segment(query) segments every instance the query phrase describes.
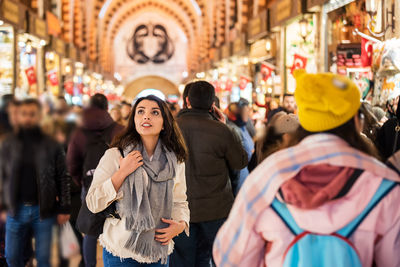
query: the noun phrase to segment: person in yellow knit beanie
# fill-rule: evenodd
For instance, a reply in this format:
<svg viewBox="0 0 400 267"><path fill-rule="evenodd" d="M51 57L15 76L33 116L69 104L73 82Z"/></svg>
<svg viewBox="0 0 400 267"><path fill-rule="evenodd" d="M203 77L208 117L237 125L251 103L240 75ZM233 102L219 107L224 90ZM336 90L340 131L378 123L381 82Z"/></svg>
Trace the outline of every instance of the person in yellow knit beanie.
<svg viewBox="0 0 400 267"><path fill-rule="evenodd" d="M309 74L302 70L297 70L293 73L296 80L296 86L295 97L298 107L298 114L300 123L303 128L310 132L324 132L336 128L345 123L355 116L359 109L361 104L360 99L360 93L358 87L347 77L331 73L325 73Z"/></svg>

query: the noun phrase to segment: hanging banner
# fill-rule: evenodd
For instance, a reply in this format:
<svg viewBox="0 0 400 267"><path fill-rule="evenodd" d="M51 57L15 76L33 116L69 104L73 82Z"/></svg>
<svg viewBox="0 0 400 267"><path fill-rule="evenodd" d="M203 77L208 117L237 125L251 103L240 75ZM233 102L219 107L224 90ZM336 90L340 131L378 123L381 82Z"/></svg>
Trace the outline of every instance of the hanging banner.
<svg viewBox="0 0 400 267"><path fill-rule="evenodd" d="M35 68L32 66L26 69L25 70L26 75L29 85L32 85L36 84L37 80L36 77Z"/></svg>
<svg viewBox="0 0 400 267"><path fill-rule="evenodd" d="M56 70L51 70L53 71L49 71L47 75L49 81L52 86L57 86L59 83L58 78L58 74Z"/></svg>
<svg viewBox="0 0 400 267"><path fill-rule="evenodd" d="M221 90L220 82L217 80L212 81L211 83L213 86L216 92L220 92Z"/></svg>
<svg viewBox="0 0 400 267"><path fill-rule="evenodd" d="M266 81L271 77L272 73L274 70L274 66L270 65L272 64L266 63L262 63L261 66L261 70L260 70L262 75L262 79L265 81Z"/></svg>
<svg viewBox="0 0 400 267"><path fill-rule="evenodd" d="M250 78L245 76L241 76L239 82L239 87L242 91L243 90L247 87L247 85L250 81L251 79Z"/></svg>
<svg viewBox="0 0 400 267"><path fill-rule="evenodd" d="M64 86L65 91L69 94L72 95L74 95L74 85L73 81L69 80L70 81L65 81Z"/></svg>
<svg viewBox="0 0 400 267"><path fill-rule="evenodd" d="M301 69L305 69L307 65L307 58L299 55L297 54L294 55L293 64L291 68L291 74L293 74L294 70Z"/></svg>
<svg viewBox="0 0 400 267"><path fill-rule="evenodd" d="M226 83L225 84L225 90L228 91L232 91L233 83L234 82L230 79L227 79Z"/></svg>
<svg viewBox="0 0 400 267"><path fill-rule="evenodd" d="M362 38L361 55L362 66L364 67L368 67L372 65L373 44L374 43L364 38Z"/></svg>

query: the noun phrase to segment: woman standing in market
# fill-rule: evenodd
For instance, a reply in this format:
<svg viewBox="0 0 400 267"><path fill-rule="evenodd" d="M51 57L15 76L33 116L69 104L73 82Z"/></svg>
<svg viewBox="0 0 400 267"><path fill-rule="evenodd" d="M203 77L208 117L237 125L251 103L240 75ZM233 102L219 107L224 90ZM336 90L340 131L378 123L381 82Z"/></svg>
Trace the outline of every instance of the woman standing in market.
<svg viewBox="0 0 400 267"><path fill-rule="evenodd" d="M95 213L100 212L107 208L112 202L117 201L116 210L122 219L106 218L102 234L99 238L103 249L103 259L105 267L122 266L168 266L168 259L173 249L172 238L184 231L188 232L189 218L189 211L186 196L185 168L184 163L187 154L187 150L182 135L165 102L151 95L137 100L130 116L127 128L114 142L111 149L107 150L100 162L95 172L93 181L86 198L88 208ZM124 158L122 158L119 149L123 150Z"/></svg>
<svg viewBox="0 0 400 267"><path fill-rule="evenodd" d="M397 207L400 200L399 175L377 159L373 148L361 137L362 121L363 116L360 112L360 93L358 87L348 78L330 73L308 74L303 70L296 70L294 74L297 86L295 94L299 109L298 115L300 126L295 135L300 143L295 146L276 152L264 160L250 175L246 180L236 199L228 219L219 232L215 241L213 254L216 265L220 267L248 266L400 266L400 257L398 250L400 243L400 211Z"/></svg>

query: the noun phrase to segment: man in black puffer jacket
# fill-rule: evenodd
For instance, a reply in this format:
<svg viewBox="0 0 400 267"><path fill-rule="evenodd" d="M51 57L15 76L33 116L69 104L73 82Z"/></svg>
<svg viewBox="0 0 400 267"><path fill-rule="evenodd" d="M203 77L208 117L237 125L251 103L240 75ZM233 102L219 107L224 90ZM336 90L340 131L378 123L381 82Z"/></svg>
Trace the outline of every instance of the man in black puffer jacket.
<svg viewBox="0 0 400 267"><path fill-rule="evenodd" d="M3 142L0 151L0 209L6 209L8 213L6 225L6 258L9 266L24 266L23 250L25 246L28 231L32 228L36 246L36 258L39 266L50 266L49 261L50 257L52 234L52 226L57 220L60 225L68 221L70 212L70 177L67 172L64 152L62 147L54 140L42 133L39 126L41 117L41 104L35 99L27 99L20 104L18 119L20 127L18 133L7 136Z"/></svg>
<svg viewBox="0 0 400 267"><path fill-rule="evenodd" d="M177 122L181 130L188 148L189 156L185 163L187 191L190 213L190 237L180 234L175 240L175 250L171 257L170 262L170 267L185 267L210 266L212 259L212 246L217 232L227 217L233 204L234 198L229 177L229 168L239 170L247 166L247 155L239 141L225 124L223 114L213 105L215 94L213 86L206 81L199 81L191 84L187 100L188 109L183 110L179 113ZM216 121L210 113L211 109L221 121Z"/></svg>
<svg viewBox="0 0 400 267"><path fill-rule="evenodd" d="M378 130L377 135L375 142L377 147L381 154L381 155L385 161L396 152L400 149L400 108L396 107L396 115L392 118L385 122L385 124Z"/></svg>

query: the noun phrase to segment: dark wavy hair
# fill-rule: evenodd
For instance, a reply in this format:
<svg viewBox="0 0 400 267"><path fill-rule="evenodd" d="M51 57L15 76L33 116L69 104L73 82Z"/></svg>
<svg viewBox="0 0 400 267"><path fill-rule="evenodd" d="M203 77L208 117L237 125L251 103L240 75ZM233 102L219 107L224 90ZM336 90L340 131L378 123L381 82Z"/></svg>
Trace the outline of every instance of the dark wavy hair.
<svg viewBox="0 0 400 267"><path fill-rule="evenodd" d="M323 132L324 133L328 133L333 134L339 137L348 143L352 147L366 154L376 158L381 161L382 159L377 149L372 141L368 137L364 136L359 132L357 130L353 116L351 119L342 125L334 129ZM290 145L295 145L301 141L308 136L318 133L313 132L309 132L300 126L295 134L295 138L293 139L293 143ZM356 116L361 116L362 112L361 109Z"/></svg>
<svg viewBox="0 0 400 267"><path fill-rule="evenodd" d="M141 143L141 135L137 132L135 124L135 117L136 111L138 104L144 100L147 100L156 102L161 111L162 116L163 120L163 124L164 130L161 131L159 137L163 143L166 148L170 151L174 152L179 162L184 162L187 158L187 148L182 134L167 105L164 101L157 97L153 95L149 95L138 99L133 106L132 111L129 117L128 124L124 131L114 139L111 145L112 147L116 147L124 149L130 145L136 145Z"/></svg>

